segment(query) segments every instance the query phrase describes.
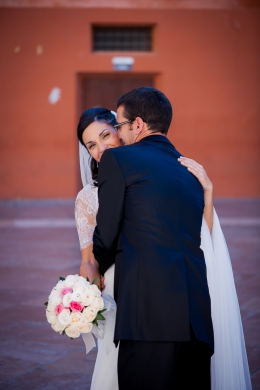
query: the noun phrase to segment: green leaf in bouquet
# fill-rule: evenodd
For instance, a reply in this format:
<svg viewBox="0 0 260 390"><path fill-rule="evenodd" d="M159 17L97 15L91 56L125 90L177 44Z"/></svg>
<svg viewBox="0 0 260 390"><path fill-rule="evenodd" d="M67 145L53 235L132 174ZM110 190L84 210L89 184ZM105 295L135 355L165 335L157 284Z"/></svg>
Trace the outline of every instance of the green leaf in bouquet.
<svg viewBox="0 0 260 390"><path fill-rule="evenodd" d="M93 285L94 284L100 280L98 279L94 279L91 284Z"/></svg>
<svg viewBox="0 0 260 390"><path fill-rule="evenodd" d="M93 321L93 324L97 326L98 326L98 323L96 317Z"/></svg>
<svg viewBox="0 0 260 390"><path fill-rule="evenodd" d="M63 277L59 277L59 281L60 280L64 281L66 279Z"/></svg>
<svg viewBox="0 0 260 390"><path fill-rule="evenodd" d="M62 333L62 335L65 335L65 330L63 330Z"/></svg>
<svg viewBox="0 0 260 390"><path fill-rule="evenodd" d="M105 320L105 317L101 314L100 313L99 311L96 317L96 320Z"/></svg>
<svg viewBox="0 0 260 390"><path fill-rule="evenodd" d="M90 281L88 277L87 276L86 279L89 283Z"/></svg>
<svg viewBox="0 0 260 390"><path fill-rule="evenodd" d="M48 301L43 304L46 306L48 306Z"/></svg>
<svg viewBox="0 0 260 390"><path fill-rule="evenodd" d="M108 309L105 309L107 308L103 309L97 312L101 314L102 313Z"/></svg>

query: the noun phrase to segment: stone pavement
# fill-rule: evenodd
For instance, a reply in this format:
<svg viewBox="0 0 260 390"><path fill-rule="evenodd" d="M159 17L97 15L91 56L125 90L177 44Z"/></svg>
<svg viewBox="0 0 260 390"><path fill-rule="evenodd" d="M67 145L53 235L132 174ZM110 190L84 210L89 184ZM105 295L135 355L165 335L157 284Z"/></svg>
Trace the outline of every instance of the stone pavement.
<svg viewBox="0 0 260 390"><path fill-rule="evenodd" d="M79 339L71 340L54 332L46 322L44 304L50 291L60 276L78 273L80 258L79 245L73 219L73 201L0 201L0 302L1 306L0 327L0 389L35 390L54 390L58 389L89 390L96 354L95 350L86 355L84 349L83 341ZM258 264L260 248L260 200L226 200L222 199L215 202L217 211L223 223L223 228L230 252L241 310L253 386L254 390L260 389L259 325L260 325Z"/></svg>

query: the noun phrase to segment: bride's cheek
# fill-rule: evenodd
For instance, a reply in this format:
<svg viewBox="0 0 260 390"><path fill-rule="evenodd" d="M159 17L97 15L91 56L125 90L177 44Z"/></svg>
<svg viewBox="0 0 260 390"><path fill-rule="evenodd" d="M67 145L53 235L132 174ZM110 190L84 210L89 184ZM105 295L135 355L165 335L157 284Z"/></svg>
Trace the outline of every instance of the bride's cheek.
<svg viewBox="0 0 260 390"><path fill-rule="evenodd" d="M96 161L97 159L97 153L93 151L94 152L90 152L91 157L95 159Z"/></svg>

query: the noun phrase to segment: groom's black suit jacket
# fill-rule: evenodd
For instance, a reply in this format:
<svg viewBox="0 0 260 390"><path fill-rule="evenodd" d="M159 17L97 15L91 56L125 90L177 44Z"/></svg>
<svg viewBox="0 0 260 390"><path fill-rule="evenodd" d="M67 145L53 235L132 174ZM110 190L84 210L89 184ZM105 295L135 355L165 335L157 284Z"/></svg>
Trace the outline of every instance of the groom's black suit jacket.
<svg viewBox="0 0 260 390"><path fill-rule="evenodd" d="M114 342L121 340L166 341L190 341L190 322L197 338L209 344L213 351L213 332L211 316L211 306L206 274L206 267L203 252L200 248L200 236L204 204L203 190L197 179L176 160L181 155L165 136L159 135L151 135L134 144L105 151L101 159L99 170L99 210L97 216L97 226L95 230L93 252L99 264L101 275L115 262L115 274L114 291L117 308Z"/></svg>

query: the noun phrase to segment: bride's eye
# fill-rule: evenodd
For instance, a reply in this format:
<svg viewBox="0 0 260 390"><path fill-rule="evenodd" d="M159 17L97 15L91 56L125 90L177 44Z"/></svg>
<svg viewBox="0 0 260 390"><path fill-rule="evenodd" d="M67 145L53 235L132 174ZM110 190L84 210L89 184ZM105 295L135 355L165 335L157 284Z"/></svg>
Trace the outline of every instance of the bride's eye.
<svg viewBox="0 0 260 390"><path fill-rule="evenodd" d="M93 148L95 145L96 144L92 144L89 146L88 147L89 150L93 149Z"/></svg>
<svg viewBox="0 0 260 390"><path fill-rule="evenodd" d="M105 133L107 134L103 134L103 139L107 138L110 134L111 133Z"/></svg>

